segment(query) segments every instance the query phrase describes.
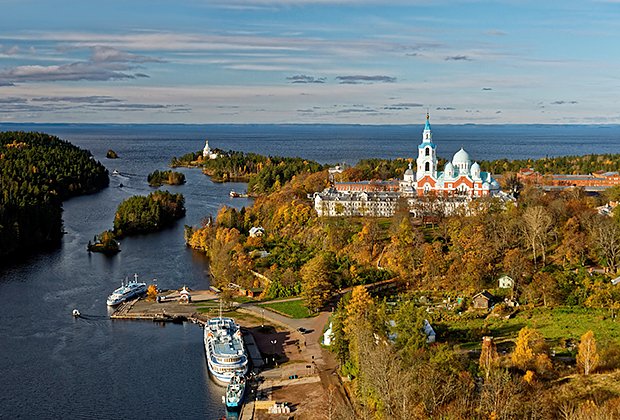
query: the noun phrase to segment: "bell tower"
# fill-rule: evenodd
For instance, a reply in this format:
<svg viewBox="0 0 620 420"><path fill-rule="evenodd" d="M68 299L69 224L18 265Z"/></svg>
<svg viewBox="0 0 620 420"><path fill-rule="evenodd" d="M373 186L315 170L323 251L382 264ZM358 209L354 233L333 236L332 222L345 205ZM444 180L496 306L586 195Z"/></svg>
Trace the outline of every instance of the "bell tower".
<svg viewBox="0 0 620 420"><path fill-rule="evenodd" d="M429 176L435 179L437 178L437 167L436 146L432 140L432 133L429 121L429 115L427 112L425 127L424 127L422 143L418 147L418 155L417 162L416 181L420 181L424 177Z"/></svg>

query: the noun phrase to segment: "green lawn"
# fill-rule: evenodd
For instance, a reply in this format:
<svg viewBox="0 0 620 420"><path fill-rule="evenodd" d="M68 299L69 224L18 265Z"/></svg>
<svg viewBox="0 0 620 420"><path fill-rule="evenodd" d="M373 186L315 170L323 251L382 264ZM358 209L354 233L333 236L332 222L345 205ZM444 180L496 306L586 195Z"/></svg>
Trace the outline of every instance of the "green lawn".
<svg viewBox="0 0 620 420"><path fill-rule="evenodd" d="M303 304L303 300L298 300L282 302L273 302L273 303L258 305L272 309L277 312L295 319L303 318L307 318L312 316L309 312L307 308Z"/></svg>
<svg viewBox="0 0 620 420"><path fill-rule="evenodd" d="M520 329L526 326L540 331L552 346L560 346L562 341L567 339L578 340L587 330L592 330L598 342L604 346L611 344L620 344L620 321L612 319L610 311L603 309L592 309L580 307L560 307L556 308L537 308L520 310L515 317L507 320L496 318L486 320L481 319L446 321L436 323L442 334L441 340L448 338L450 342L460 343L467 347L479 347L481 336L486 335L492 335L499 342L512 341L517 335Z"/></svg>

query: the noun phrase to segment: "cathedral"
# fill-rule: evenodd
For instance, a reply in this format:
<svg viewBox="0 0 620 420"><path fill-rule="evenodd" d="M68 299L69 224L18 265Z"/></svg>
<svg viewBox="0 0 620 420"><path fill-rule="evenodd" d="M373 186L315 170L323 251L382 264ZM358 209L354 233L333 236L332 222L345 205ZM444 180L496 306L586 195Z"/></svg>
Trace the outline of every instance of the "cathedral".
<svg viewBox="0 0 620 420"><path fill-rule="evenodd" d="M416 160L416 170L414 174L411 164L404 174L404 178L400 183L401 192L420 196L432 193L439 196L461 196L478 197L487 196L499 192L500 187L496 180L487 172L483 172L477 162L472 163L468 153L462 148L453 156L452 161L445 165L443 172L438 172L438 167L436 153L436 145L433 141L431 128L428 113L421 141L418 147L418 156Z"/></svg>
<svg viewBox="0 0 620 420"><path fill-rule="evenodd" d="M317 192L312 196L315 209L320 216L373 216L388 217L392 215L405 199L411 212L417 215L420 211L421 197L432 195L442 199L445 213L451 213L466 205L467 201L479 197L501 195L500 186L490 173L482 171L477 162L472 163L468 153L462 147L445 166L443 171L439 171L436 153L436 145L433 141L429 118L427 114L421 142L418 147L415 173L410 162L402 180L386 181L337 182L322 192Z"/></svg>

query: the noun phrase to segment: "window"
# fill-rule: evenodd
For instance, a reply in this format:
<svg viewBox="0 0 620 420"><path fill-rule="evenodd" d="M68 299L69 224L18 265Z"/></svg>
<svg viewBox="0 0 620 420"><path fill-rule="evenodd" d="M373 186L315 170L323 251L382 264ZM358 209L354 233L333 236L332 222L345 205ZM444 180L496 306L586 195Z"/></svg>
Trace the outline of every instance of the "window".
<svg viewBox="0 0 620 420"><path fill-rule="evenodd" d="M431 163L427 162L425 164L425 170L426 172L430 171L430 164Z"/></svg>
<svg viewBox="0 0 620 420"><path fill-rule="evenodd" d="M430 148L427 147L425 150L425 155L428 156L430 155Z"/></svg>

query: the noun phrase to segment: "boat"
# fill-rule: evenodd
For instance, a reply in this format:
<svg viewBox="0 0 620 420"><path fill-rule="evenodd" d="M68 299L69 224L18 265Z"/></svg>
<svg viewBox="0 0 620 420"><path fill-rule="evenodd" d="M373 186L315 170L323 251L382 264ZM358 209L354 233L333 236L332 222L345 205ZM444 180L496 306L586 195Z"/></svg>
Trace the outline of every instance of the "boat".
<svg viewBox="0 0 620 420"><path fill-rule="evenodd" d="M233 190L231 190L229 194L230 197L233 198L248 198L248 194L246 193L239 193Z"/></svg>
<svg viewBox="0 0 620 420"><path fill-rule="evenodd" d="M207 323L204 329L204 343L208 368L215 380L223 384L228 384L234 376L238 374L244 376L248 370L248 359L239 325L235 323L233 319L220 316L219 317L211 318Z"/></svg>
<svg viewBox="0 0 620 420"><path fill-rule="evenodd" d="M246 385L246 380L244 376L237 373L231 379L230 383L228 384L225 396L225 402L227 409L235 410L240 409L242 404Z"/></svg>
<svg viewBox="0 0 620 420"><path fill-rule="evenodd" d="M120 172L116 169L114 169L112 173L112 175L120 175Z"/></svg>
<svg viewBox="0 0 620 420"><path fill-rule="evenodd" d="M139 296L143 294L147 291L147 287L146 283L138 282L138 276L136 273L134 276L134 280L129 282L125 284L121 283L121 287L120 287L113 291L113 293L108 296L107 301L107 306L115 306L125 301L134 297Z"/></svg>
<svg viewBox="0 0 620 420"><path fill-rule="evenodd" d="M80 313L78 309L73 309L72 314L75 317L80 317L81 314Z"/></svg>

